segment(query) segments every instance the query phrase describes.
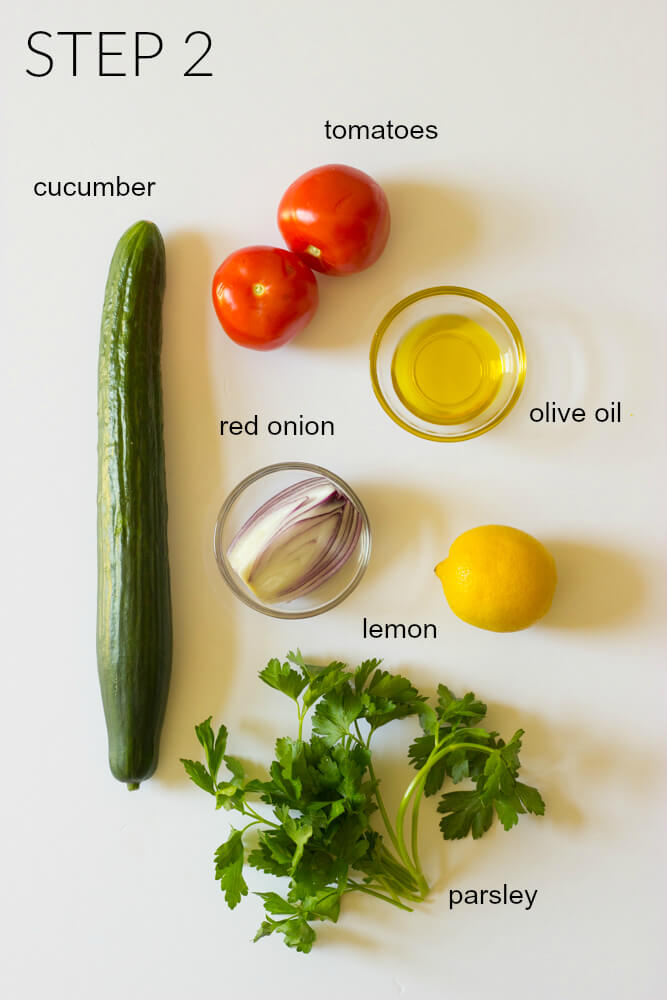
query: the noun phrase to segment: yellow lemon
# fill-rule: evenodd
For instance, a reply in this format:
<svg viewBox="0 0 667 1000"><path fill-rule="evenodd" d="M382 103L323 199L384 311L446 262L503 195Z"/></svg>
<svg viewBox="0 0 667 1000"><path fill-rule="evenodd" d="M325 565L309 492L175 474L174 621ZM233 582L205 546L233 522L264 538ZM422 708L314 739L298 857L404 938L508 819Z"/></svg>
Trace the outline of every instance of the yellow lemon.
<svg viewBox="0 0 667 1000"><path fill-rule="evenodd" d="M557 580L554 559L545 547L534 537L515 528L499 525L484 525L465 532L453 542L447 558L436 566L435 571L442 583L445 596L452 611L464 621L479 628L499 632L509 632L525 629L546 614L551 604Z"/></svg>

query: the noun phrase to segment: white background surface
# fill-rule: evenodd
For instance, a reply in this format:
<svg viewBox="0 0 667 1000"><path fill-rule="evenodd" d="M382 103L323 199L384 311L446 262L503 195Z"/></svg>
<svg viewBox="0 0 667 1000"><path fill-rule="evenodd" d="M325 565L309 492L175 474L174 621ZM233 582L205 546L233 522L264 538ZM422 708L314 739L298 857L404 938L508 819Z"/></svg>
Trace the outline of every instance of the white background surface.
<svg viewBox="0 0 667 1000"><path fill-rule="evenodd" d="M221 996L398 996L455 1000L659 997L664 984L664 561L664 451L665 17L659 0L528 2L331 2L140 4L119 0L102 15L82 2L34 2L3 17L6 164L3 217L3 482L2 857L0 990L8 999ZM267 659L298 645L312 658L385 656L387 666L404 669L429 691L442 679L459 692L472 688L490 704L490 723L505 732L525 726L524 768L548 801L545 819L524 818L510 835L496 829L481 842L442 843L433 807L424 809L423 854L436 891L421 911L406 915L371 899L347 903L338 926L325 927L311 956L296 955L276 939L250 944L262 910L252 895L231 915L213 878L212 852L226 836L227 820L184 776L177 758L197 754L192 726L210 713L230 726L232 751L251 760L266 760L275 736L293 727L287 704L255 679ZM175 638L173 679L157 775L132 796L109 776L95 662L96 371L100 309L110 255L123 229L142 216L155 220L166 237L168 272L163 360ZM216 571L211 550L212 525L223 497L240 478L266 463L286 459L315 460L346 478L366 502L374 533L373 563L355 595L330 615L296 624L260 618L234 601ZM392 424L372 397L366 365L370 335L389 305L416 288L439 282L477 287L505 305L524 334L530 364L524 396L508 420L483 438L452 446L419 441ZM315 321L292 345L265 356L235 348L219 330L209 300L210 275L225 255L244 244L279 241L274 212L285 186L309 167L333 160L365 168L386 187L394 217L391 243L374 269L352 278L321 280L321 306ZM489 522L512 523L544 540L556 557L561 581L551 615L531 631L505 636L472 630L450 614L431 570L461 530ZM166 50L138 79L98 79L92 48L82 48L78 79L70 78L63 44L51 77L30 79L26 37L34 30L157 30ZM336 420L335 439L220 439L218 421L256 414L264 421L303 415ZM39 179L107 179L156 180L152 199L37 199L31 187ZM335 142L324 139L325 119L339 122L437 124L438 141ZM621 425L534 426L527 414L546 400L590 410L619 398L624 406ZM534 907L447 907L447 889L503 886L538 889ZM437 642L362 641L361 619L438 623ZM378 765L393 803L408 776L403 754L413 727L390 726ZM184 35L198 28L212 33L211 79L184 79Z"/></svg>

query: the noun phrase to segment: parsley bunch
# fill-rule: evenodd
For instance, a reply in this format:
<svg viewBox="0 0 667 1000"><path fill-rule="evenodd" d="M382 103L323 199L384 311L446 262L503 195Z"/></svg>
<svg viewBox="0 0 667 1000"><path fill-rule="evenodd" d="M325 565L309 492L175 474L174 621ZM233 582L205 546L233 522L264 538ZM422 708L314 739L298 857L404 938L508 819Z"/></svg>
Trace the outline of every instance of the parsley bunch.
<svg viewBox="0 0 667 1000"><path fill-rule="evenodd" d="M240 760L226 754L227 730L222 725L215 735L209 718L194 728L206 761L181 760L192 782L215 797L217 808L235 811L248 820L215 851L215 875L232 910L248 892L244 865L284 879L285 891L255 893L264 901L265 917L254 940L279 932L288 946L309 953L316 936L313 923L324 920L337 921L343 896L361 891L407 911L426 897L429 888L419 860L418 829L421 798L439 793L447 777L455 784L469 778L474 787L442 794L438 809L444 839L480 838L490 827L495 813L507 831L517 823L519 813L544 814L544 802L536 789L517 781L522 730L518 730L508 743L479 725L488 710L471 692L458 700L446 686L438 685L436 704L432 707L406 678L380 669L379 660L367 660L353 670L337 660L322 668L305 662L299 651L289 654L285 663L273 658L259 675L263 682L295 701L299 724L296 738L278 738L268 780L247 779ZM409 746L409 758L417 772L404 793L393 825L385 807L371 757L370 744L375 732L390 721L416 715L424 732ZM379 810L385 833L373 828L370 816ZM304 739L304 721L311 710L311 737ZM271 808L269 817L257 811L257 798ZM246 843L246 832L255 828L252 848ZM228 774L220 780L223 762Z"/></svg>

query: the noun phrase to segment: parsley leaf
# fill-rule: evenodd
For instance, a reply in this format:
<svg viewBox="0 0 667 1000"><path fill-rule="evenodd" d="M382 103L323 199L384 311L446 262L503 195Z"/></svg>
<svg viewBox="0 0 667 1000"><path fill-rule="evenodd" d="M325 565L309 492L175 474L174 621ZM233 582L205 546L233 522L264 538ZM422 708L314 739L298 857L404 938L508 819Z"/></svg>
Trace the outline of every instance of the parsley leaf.
<svg viewBox="0 0 667 1000"><path fill-rule="evenodd" d="M232 782L236 787L240 787L243 783L245 773L243 765L238 758L228 755L224 755L224 761L228 769L232 775Z"/></svg>
<svg viewBox="0 0 667 1000"><path fill-rule="evenodd" d="M512 828L518 821L518 815L525 812L520 802L514 795L499 796L494 797L494 805L498 818L506 831Z"/></svg>
<svg viewBox="0 0 667 1000"><path fill-rule="evenodd" d="M337 886L332 888L327 886L315 887L308 887L303 883L295 882L289 892L288 899L297 904L300 910L308 920L329 920L336 922L340 912L340 899L342 892L342 887Z"/></svg>
<svg viewBox="0 0 667 1000"><path fill-rule="evenodd" d="M484 766L484 780L483 784L484 796L488 800L502 794L509 795L514 791L516 776L520 766L518 755L521 745L521 740L524 730L518 730L514 735L509 743L505 745L500 741L497 749L491 751Z"/></svg>
<svg viewBox="0 0 667 1000"><path fill-rule="evenodd" d="M484 718L487 712L487 706L476 698L473 692L468 692L462 699L457 699L445 685L439 684L437 689L438 695L437 714L441 723L448 723L453 727L461 724L472 725Z"/></svg>
<svg viewBox="0 0 667 1000"><path fill-rule="evenodd" d="M298 916L282 921L275 921L268 919L263 922L254 939L255 943L262 938L276 932L284 935L285 944L289 947L295 948L298 952L309 953L315 940L316 936L314 931L303 917Z"/></svg>
<svg viewBox="0 0 667 1000"><path fill-rule="evenodd" d="M287 660L296 666L301 670L306 682L318 673L322 668L316 665L306 663L299 649L295 652L289 652L286 657Z"/></svg>
<svg viewBox="0 0 667 1000"><path fill-rule="evenodd" d="M293 858L294 844L282 829L271 830L261 832L258 846L250 852L247 859L250 866L264 872L278 876L289 876Z"/></svg>
<svg viewBox="0 0 667 1000"><path fill-rule="evenodd" d="M191 760L180 758L181 762L191 780L199 787L213 795L215 794L215 784L204 764Z"/></svg>
<svg viewBox="0 0 667 1000"><path fill-rule="evenodd" d="M360 693L363 689L369 677L379 666L382 661L378 659L371 659L365 661L358 667L354 670L354 684L356 692Z"/></svg>
<svg viewBox="0 0 667 1000"><path fill-rule="evenodd" d="M320 698L334 689L347 679L346 665L338 661L334 661L313 676L304 694L303 703L305 707L309 707L313 704Z"/></svg>
<svg viewBox="0 0 667 1000"><path fill-rule="evenodd" d="M363 697L363 715L373 731L394 720L417 714L422 710L422 705L425 700L407 678L378 669L362 685Z"/></svg>
<svg viewBox="0 0 667 1000"><path fill-rule="evenodd" d="M216 736L211 726L211 717L210 717L195 727L196 736L204 751L206 759L206 767L203 763L181 758L181 762L192 781L199 787L211 794L216 795L216 784L218 772L224 755L228 734L225 726L221 725Z"/></svg>
<svg viewBox="0 0 667 1000"><path fill-rule="evenodd" d="M506 832L517 824L519 815L528 811L540 815L544 814L544 803L537 789L516 781L520 766L519 754L523 730L517 730L507 745L494 734L472 728L461 731L477 740L487 740L489 748L484 763L479 759L485 752L476 749L473 757L461 758L458 762L459 769L468 771L461 776L473 776L477 778L475 791L450 792L442 796L438 809L444 816L439 825L445 839L458 839L472 832L473 838L479 838L491 825L494 809ZM458 732L454 738L459 739Z"/></svg>
<svg viewBox="0 0 667 1000"><path fill-rule="evenodd" d="M297 907L285 900L275 892L259 892L255 894L263 900L265 909L268 914L277 915L293 915L299 912Z"/></svg>
<svg viewBox="0 0 667 1000"><path fill-rule="evenodd" d="M197 738L204 749L208 768L214 782L215 781L225 751L228 735L226 727L221 725L215 737L211 725L211 716L199 725L195 727Z"/></svg>
<svg viewBox="0 0 667 1000"><path fill-rule="evenodd" d="M281 822L284 831L295 846L289 871L290 876L294 873L303 854L305 845L313 835L313 825L312 820L308 818L296 819L291 816L286 806L278 806L275 811L276 816Z"/></svg>
<svg viewBox="0 0 667 1000"><path fill-rule="evenodd" d="M248 892L248 887L242 875L244 852L241 832L233 829L230 836L215 852L215 878L220 881L220 886L224 893L227 904L232 910L241 900Z"/></svg>
<svg viewBox="0 0 667 1000"><path fill-rule="evenodd" d="M313 731L321 736L328 746L332 746L339 740L349 734L349 728L362 712L363 705L361 697L346 684L343 688L333 690L321 700L316 709L313 718Z"/></svg>
<svg viewBox="0 0 667 1000"><path fill-rule="evenodd" d="M478 788L477 790L451 792L443 795L438 806L438 812L445 814L440 822L440 828L446 840L463 838L471 832L474 839L478 839L490 828L493 817L493 809L491 805L485 802Z"/></svg>
<svg viewBox="0 0 667 1000"><path fill-rule="evenodd" d="M274 658L268 661L267 667L260 672L259 677L264 683L296 701L299 696L308 683L308 679L291 668L287 662L281 663L278 659Z"/></svg>
<svg viewBox="0 0 667 1000"><path fill-rule="evenodd" d="M539 815L544 815L545 811L545 803L537 789L517 781L515 786L517 795L522 804L527 812Z"/></svg>

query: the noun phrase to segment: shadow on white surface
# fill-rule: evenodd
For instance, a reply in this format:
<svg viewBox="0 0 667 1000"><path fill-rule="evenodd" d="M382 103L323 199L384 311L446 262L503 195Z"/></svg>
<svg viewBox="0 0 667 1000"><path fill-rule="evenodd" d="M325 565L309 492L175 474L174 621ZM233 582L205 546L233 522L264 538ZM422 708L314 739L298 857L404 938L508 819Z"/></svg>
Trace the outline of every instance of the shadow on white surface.
<svg viewBox="0 0 667 1000"><path fill-rule="evenodd" d="M532 292L513 294L510 310L523 336L527 358L526 384L515 411L501 427L509 431L507 442L525 453L553 456L594 443L602 458L612 459L617 450L632 436L634 456L642 454L644 443L636 434L639 413L650 419L659 395L658 386L651 388L659 373L647 369L646 357L636 346L645 328L650 328L650 319L638 313L631 315L621 301L614 303L613 296L601 306L583 308L574 302L572 291L564 287L562 301L542 293L538 300ZM598 407L610 411L616 400L621 402L621 423L595 418ZM571 412L582 407L586 415L583 422L572 421ZM545 413L549 409L549 418L530 419L533 410Z"/></svg>
<svg viewBox="0 0 667 1000"><path fill-rule="evenodd" d="M212 498L219 497L221 451L216 430L218 417L214 397L214 372L209 355L207 328L210 311L210 282L215 266L213 254L203 234L183 230L167 238L167 287L164 312L165 334L163 355L171 581L174 618L174 648L173 671L157 776L162 783L184 783L188 781L178 758L193 755L195 743L193 727L222 704L235 669L235 640L229 604L220 600L220 590L209 585L212 559Z"/></svg>
<svg viewBox="0 0 667 1000"><path fill-rule="evenodd" d="M447 501L443 502L435 496L424 491L392 483L360 482L359 490L374 530L372 541L373 551L364 579L364 585L369 588L382 587L386 589L385 580L388 572L407 554L440 552L443 544L442 539L447 537ZM415 586L410 580L410 590ZM434 567L437 559L432 559Z"/></svg>
<svg viewBox="0 0 667 1000"><path fill-rule="evenodd" d="M386 249L378 261L367 270L343 279L317 275L320 301L317 317L298 339L298 348L336 352L362 344L368 344L382 316L398 300L411 292L429 285L453 283L447 266L471 255L478 238L480 225L479 212L473 193L450 187L423 183L392 182L384 185L392 216L392 230Z"/></svg>
<svg viewBox="0 0 667 1000"><path fill-rule="evenodd" d="M549 541L544 542L555 558L558 576L558 582L552 606L543 623L545 627L564 629L607 629L626 625L639 617L646 602L646 579L638 564L627 552L588 543Z"/></svg>
<svg viewBox="0 0 667 1000"><path fill-rule="evenodd" d="M474 191L446 184L439 185L423 182L391 181L383 185L389 202L392 215L392 246L388 245L389 264L400 270L400 274L427 272L433 267L460 260L472 254L482 235L483 220L480 216L480 195ZM448 284L444 276L441 283Z"/></svg>

